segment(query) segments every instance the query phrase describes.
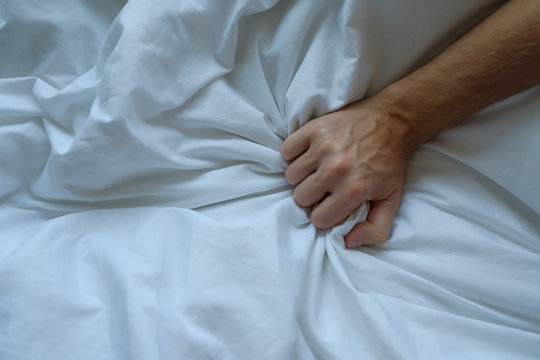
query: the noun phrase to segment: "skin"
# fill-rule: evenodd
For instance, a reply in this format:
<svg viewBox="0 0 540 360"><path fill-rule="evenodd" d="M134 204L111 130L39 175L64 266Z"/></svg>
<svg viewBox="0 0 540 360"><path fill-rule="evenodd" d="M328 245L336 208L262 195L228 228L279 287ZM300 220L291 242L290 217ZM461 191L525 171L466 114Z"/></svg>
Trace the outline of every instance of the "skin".
<svg viewBox="0 0 540 360"><path fill-rule="evenodd" d="M476 112L487 106L540 83L540 0L511 0L466 34L425 66L387 87L372 97L349 105L339 110L312 120L288 137L281 147L282 156L291 162L285 173L286 180L295 187L293 195L297 204L303 208L317 204L310 215L315 227L327 229L341 223L365 201L370 201L371 208L366 222L358 224L345 236L345 244L349 249L364 245L385 243L390 235L393 221L400 204L408 161L417 148L446 129L457 124Z"/></svg>

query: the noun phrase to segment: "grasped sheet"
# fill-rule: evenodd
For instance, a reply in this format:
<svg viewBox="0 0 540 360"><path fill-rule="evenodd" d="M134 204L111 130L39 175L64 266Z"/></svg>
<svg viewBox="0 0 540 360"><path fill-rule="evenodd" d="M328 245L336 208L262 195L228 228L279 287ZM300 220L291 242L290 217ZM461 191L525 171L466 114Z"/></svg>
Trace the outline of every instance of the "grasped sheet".
<svg viewBox="0 0 540 360"><path fill-rule="evenodd" d="M297 207L283 173L287 165L278 152L283 139L311 119L372 94L421 65L494 8L496 1L299 0L163 1L133 0L128 2L57 0L34 2L3 0L0 5L0 359L533 359L540 354L540 91L537 87L490 108L420 149L411 162L403 201L388 244L354 251L344 249L342 236L368 213L365 205L341 225L327 231L317 230L309 220L309 210Z"/></svg>

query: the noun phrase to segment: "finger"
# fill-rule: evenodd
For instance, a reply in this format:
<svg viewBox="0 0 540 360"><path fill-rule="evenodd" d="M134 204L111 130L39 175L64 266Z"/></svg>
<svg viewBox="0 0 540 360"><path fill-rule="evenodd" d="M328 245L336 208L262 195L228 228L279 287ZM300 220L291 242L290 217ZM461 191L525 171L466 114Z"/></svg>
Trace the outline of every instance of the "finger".
<svg viewBox="0 0 540 360"><path fill-rule="evenodd" d="M289 161L294 159L303 153L309 148L310 142L310 137L308 136L308 132L303 129L305 128L301 128L295 132L285 139L281 147L280 151L284 159Z"/></svg>
<svg viewBox="0 0 540 360"><path fill-rule="evenodd" d="M325 197L328 191L328 189L325 183L321 181L318 171L311 175L298 184L293 192L293 196L295 201L299 206L304 207L308 207L314 205Z"/></svg>
<svg viewBox="0 0 540 360"><path fill-rule="evenodd" d="M360 193L356 196L353 197L344 195L344 193L336 192L327 197L327 198L312 211L311 220L315 226L322 229L326 229L337 225L344 221L349 215L363 203L364 199L363 195Z"/></svg>
<svg viewBox="0 0 540 360"><path fill-rule="evenodd" d="M387 199L372 202L370 211L366 221L355 226L345 237L345 244L347 248L356 248L364 245L381 244L387 241L390 235L393 222L401 201L401 191L396 191L390 195Z"/></svg>
<svg viewBox="0 0 540 360"><path fill-rule="evenodd" d="M301 155L292 162L288 167L285 172L285 177L288 182L293 185L297 185L306 178L317 170L317 158L310 153L309 148L308 151Z"/></svg>

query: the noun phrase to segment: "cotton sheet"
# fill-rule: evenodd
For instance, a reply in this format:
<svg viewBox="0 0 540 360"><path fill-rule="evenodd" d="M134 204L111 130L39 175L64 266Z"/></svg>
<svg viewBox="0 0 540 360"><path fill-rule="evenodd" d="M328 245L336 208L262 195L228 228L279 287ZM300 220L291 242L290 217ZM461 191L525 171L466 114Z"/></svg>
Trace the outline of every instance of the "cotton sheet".
<svg viewBox="0 0 540 360"><path fill-rule="evenodd" d="M282 173L287 165L278 152L284 138L310 119L372 94L421 65L495 8L497 1L422 1L368 0L316 1L299 0L163 1L133 0L128 2L56 0L35 2L2 0L0 10L0 359L533 359L540 356L540 91L536 87L483 111L419 150L411 161L403 201L388 244L354 251L344 249L342 236L368 213L363 206L343 224L327 231L317 230L309 221L309 210L297 207Z"/></svg>

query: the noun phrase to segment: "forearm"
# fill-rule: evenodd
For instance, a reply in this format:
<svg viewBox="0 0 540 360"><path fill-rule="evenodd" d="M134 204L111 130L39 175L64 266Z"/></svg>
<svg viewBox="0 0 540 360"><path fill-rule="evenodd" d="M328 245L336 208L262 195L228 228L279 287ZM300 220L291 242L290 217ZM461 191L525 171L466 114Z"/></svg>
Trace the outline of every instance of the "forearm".
<svg viewBox="0 0 540 360"><path fill-rule="evenodd" d="M392 117L400 119L407 130L408 146L412 150L444 130L483 108L493 103L540 83L540 0L513 0L506 4L487 19L466 34L428 64L401 80L389 86L381 92L377 96Z"/></svg>

